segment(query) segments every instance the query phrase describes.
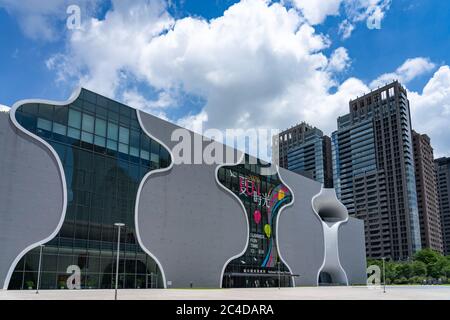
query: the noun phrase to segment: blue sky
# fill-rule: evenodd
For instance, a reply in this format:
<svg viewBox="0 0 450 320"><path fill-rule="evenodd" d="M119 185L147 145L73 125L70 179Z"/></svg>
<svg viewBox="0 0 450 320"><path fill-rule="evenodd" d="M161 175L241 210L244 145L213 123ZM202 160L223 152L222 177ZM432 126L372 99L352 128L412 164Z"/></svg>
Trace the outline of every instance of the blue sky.
<svg viewBox="0 0 450 320"><path fill-rule="evenodd" d="M335 129L335 117L346 112L348 100L393 77L400 78L410 93L414 128L430 135L438 155L450 155L450 143L447 138L450 122L450 93L445 88L450 88L450 1L434 0L323 0L311 1L293 0L275 1L253 0L213 0L209 1L187 0L172 1L152 0L93 1L89 6L82 1L55 0L25 1L0 0L0 104L11 105L18 100L26 98L66 99L78 84L193 129L200 123L206 128L255 127L274 127L282 129L305 120L329 133ZM82 30L72 31L65 27L67 5L81 3ZM368 29L366 20L381 13L381 29ZM353 31L345 38L341 32L344 20L353 26Z"/></svg>

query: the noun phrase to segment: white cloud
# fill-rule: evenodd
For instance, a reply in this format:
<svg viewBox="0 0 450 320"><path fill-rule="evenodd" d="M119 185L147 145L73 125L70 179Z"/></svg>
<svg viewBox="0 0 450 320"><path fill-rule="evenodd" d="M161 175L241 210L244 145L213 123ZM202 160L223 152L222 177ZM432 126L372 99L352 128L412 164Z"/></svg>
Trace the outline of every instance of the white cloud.
<svg viewBox="0 0 450 320"><path fill-rule="evenodd" d="M108 12L103 21L93 19L84 24L84 29L73 34L68 43L66 52L57 55L48 60L48 66L60 72L61 79L68 81L70 73L83 85L93 90L121 100L131 105L195 130L213 128L274 128L283 129L299 121L306 121L320 128L328 134L336 129L336 118L348 112L348 100L371 90L360 79L350 78L338 84L335 75L349 67L351 61L347 50L343 47L336 49L328 58L322 51L330 46L330 39L316 32L295 9L288 9L281 4L260 0L244 0L230 7L221 17L208 21L199 18L189 17L177 20L170 16L164 3L156 1L142 2L114 0L114 9ZM449 110L447 97L442 97L438 94L444 86L442 76L437 72L422 94L411 93L412 108L424 111L430 96L436 103L436 113L442 117ZM383 75L372 83L370 87L393 76L405 83L432 70L435 65L423 57L408 60L393 73ZM199 97L206 104L195 114L182 100L185 95ZM157 93L156 98L148 99L134 84L143 83ZM173 106L179 108L176 117L169 117Z"/></svg>
<svg viewBox="0 0 450 320"><path fill-rule="evenodd" d="M65 21L68 17L66 11L69 5L78 5L81 9L82 19L90 15L95 9L99 0L90 1L76 0L29 0L25 1L9 0L0 0L0 8L5 8L8 13L15 17L25 35L35 40L40 40L51 41L57 39L60 35L65 33L66 29Z"/></svg>
<svg viewBox="0 0 450 320"><path fill-rule="evenodd" d="M93 18L84 22L82 30L75 31L69 39L69 49L67 53L54 55L47 62L47 66L57 72L59 79L69 80L73 78L86 87L105 95L114 96L121 83L132 81L129 77L143 76L143 72L139 71L142 52L149 43L173 24L173 20L167 12L164 4L160 1L112 0L114 9L108 12L104 20L100 20Z"/></svg>
<svg viewBox="0 0 450 320"><path fill-rule="evenodd" d="M8 106L4 105L1 105L0 103L0 112L9 112L10 108Z"/></svg>
<svg viewBox="0 0 450 320"><path fill-rule="evenodd" d="M308 22L313 25L322 24L328 16L337 16L344 15L344 19L339 26L339 32L344 40L349 38L355 28L356 23L365 21L370 23L375 21L381 23L385 16L386 11L389 10L391 0L307 0L286 0L287 2L291 2L303 15Z"/></svg>
<svg viewBox="0 0 450 320"><path fill-rule="evenodd" d="M124 92L123 91L121 100L126 104L137 109L140 109L146 112L161 118L165 120L169 120L163 110L168 107L175 105L176 101L167 93L163 91L159 93L157 100L149 100L139 93L138 89L131 89Z"/></svg>
<svg viewBox="0 0 450 320"><path fill-rule="evenodd" d="M354 30L355 29L355 25L348 20L346 19L340 23L338 32L342 37L344 40L349 38Z"/></svg>
<svg viewBox="0 0 450 320"><path fill-rule="evenodd" d="M382 86L394 80L399 80L401 83L406 84L417 77L421 76L432 71L436 66L435 64L431 62L428 58L418 57L417 58L409 59L404 62L395 72L391 73L387 73L382 75L375 80L371 82L370 87L375 88L379 86Z"/></svg>
<svg viewBox="0 0 450 320"><path fill-rule="evenodd" d="M339 26L339 32L344 40L350 37L357 23L365 22L367 27L371 29L378 29L382 27L381 24L387 12L390 8L391 0L343 0L343 4L346 18Z"/></svg>
<svg viewBox="0 0 450 320"><path fill-rule="evenodd" d="M348 54L348 52L346 48L342 47L340 47L333 52L330 58L328 66L328 70L333 71L339 72L344 70L348 68L350 66L351 60Z"/></svg>
<svg viewBox="0 0 450 320"><path fill-rule="evenodd" d="M334 85L333 73L344 69L349 63L348 52L343 48L338 48L329 60L321 51L329 46L329 39L317 33L294 9L288 10L282 5L261 0L244 0L228 9L223 16L210 21L190 17L175 21L167 12L164 5L155 1L149 3L131 2L127 5L120 1L113 1L114 10L109 12L103 21L93 19L71 37L66 54L49 59L48 66L60 71L66 71L70 74L81 74L81 84L98 92L129 101L139 107L154 107L157 103L169 107L174 99L172 92L180 91L203 98L207 105L196 115L185 109L186 119L174 119L183 124L208 119L207 126L221 129L239 126L246 127L288 127L294 119L307 120L330 131L335 127L335 118L339 112L346 112L349 95L345 97L342 84L334 95L328 93ZM119 95L124 83L135 80L141 81L161 92L159 101L148 102L136 91L125 90L125 94ZM345 104L334 105L344 95Z"/></svg>
<svg viewBox="0 0 450 320"><path fill-rule="evenodd" d="M450 123L450 67L446 65L439 68L423 89L422 93L414 92L409 92L408 97L410 101L413 126L418 132L428 134L431 139L431 143L435 150L435 157L450 156L450 141L449 137Z"/></svg>
<svg viewBox="0 0 450 320"><path fill-rule="evenodd" d="M320 24L325 20L327 16L334 16L339 15L339 11L341 4L344 0L327 0L323 1L313 0L292 0L294 6L301 10L305 18L313 25Z"/></svg>
<svg viewBox="0 0 450 320"><path fill-rule="evenodd" d="M195 115L189 115L182 118L177 121L177 124L182 127L198 133L203 133L205 129L206 131L205 125L208 121L208 114L204 111L201 112Z"/></svg>

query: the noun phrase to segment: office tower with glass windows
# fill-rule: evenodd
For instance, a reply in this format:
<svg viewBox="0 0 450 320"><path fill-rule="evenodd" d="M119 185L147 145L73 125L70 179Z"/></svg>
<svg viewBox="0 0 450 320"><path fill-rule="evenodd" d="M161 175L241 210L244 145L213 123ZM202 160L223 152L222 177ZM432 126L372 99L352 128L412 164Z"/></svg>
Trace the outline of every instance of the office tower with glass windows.
<svg viewBox="0 0 450 320"><path fill-rule="evenodd" d="M411 258L414 253L421 249L420 229L415 178L410 110L406 90L396 81L349 102L350 110L348 114L338 118L338 130L332 134L332 144L334 183L339 198L348 209L350 215L364 220L367 256L371 258L388 257L395 260L405 260Z"/></svg>
<svg viewBox="0 0 450 320"><path fill-rule="evenodd" d="M435 159L435 172L436 176L439 206L441 220L441 224L443 243L443 250L445 255L450 255L450 158L444 158Z"/></svg>
<svg viewBox="0 0 450 320"><path fill-rule="evenodd" d="M277 147L278 151L278 162L280 167L288 169L288 150L303 143L305 138L306 133L314 128L307 123L303 122L285 130L276 136L274 138L274 147Z"/></svg>
<svg viewBox="0 0 450 320"><path fill-rule="evenodd" d="M423 248L429 248L441 253L443 252L442 234L441 227L441 220L439 210L439 205L435 172L434 163L433 149L431 145L430 139L427 135L418 133L413 130L413 139L416 183L418 206L421 234L421 240Z"/></svg>
<svg viewBox="0 0 450 320"><path fill-rule="evenodd" d="M321 183L326 187L331 188L333 184L331 156L331 140L328 136L324 135L322 131L305 123L302 123L279 134L278 139L279 160L280 166L289 170L313 179Z"/></svg>

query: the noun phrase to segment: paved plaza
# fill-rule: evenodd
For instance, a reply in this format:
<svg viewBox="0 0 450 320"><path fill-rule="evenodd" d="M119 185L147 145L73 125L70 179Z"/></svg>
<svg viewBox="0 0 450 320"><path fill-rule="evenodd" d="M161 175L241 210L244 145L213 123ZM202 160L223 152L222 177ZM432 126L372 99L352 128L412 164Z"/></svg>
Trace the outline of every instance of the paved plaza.
<svg viewBox="0 0 450 320"><path fill-rule="evenodd" d="M385 293L380 289L370 289L366 287L314 287L292 288L225 289L172 289L164 290L160 289L144 290L119 290L118 297L123 300L450 300L450 286L388 286ZM43 290L37 294L33 291L0 291L0 300L110 300L114 299L114 290L80 290L76 291L62 290Z"/></svg>

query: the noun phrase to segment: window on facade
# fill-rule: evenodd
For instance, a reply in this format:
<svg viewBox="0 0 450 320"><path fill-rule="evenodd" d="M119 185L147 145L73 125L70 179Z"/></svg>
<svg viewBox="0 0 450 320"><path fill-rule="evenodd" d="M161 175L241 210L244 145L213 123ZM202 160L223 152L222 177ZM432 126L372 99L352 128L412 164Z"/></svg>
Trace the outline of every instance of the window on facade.
<svg viewBox="0 0 450 320"><path fill-rule="evenodd" d="M97 118L95 124L95 134L102 137L106 137L106 126L107 128L106 122L105 120Z"/></svg>
<svg viewBox="0 0 450 320"><path fill-rule="evenodd" d="M389 97L391 98L395 96L395 89L396 88L392 87L390 88L389 89Z"/></svg>
<svg viewBox="0 0 450 320"><path fill-rule="evenodd" d="M54 122L53 125L53 132L60 135L66 135L67 127L64 125Z"/></svg>
<svg viewBox="0 0 450 320"><path fill-rule="evenodd" d="M81 136L81 140L84 142L91 144L93 143L93 134L86 132L82 131Z"/></svg>
<svg viewBox="0 0 450 320"><path fill-rule="evenodd" d="M84 112L82 119L82 130L87 132L92 133L94 132L94 117L85 113Z"/></svg>
<svg viewBox="0 0 450 320"><path fill-rule="evenodd" d="M68 130L68 136L71 138L78 140L80 139L80 130L69 127Z"/></svg>
<svg viewBox="0 0 450 320"><path fill-rule="evenodd" d="M96 135L94 139L94 144L101 147L105 147L106 141L107 140L103 137L99 136Z"/></svg>
<svg viewBox="0 0 450 320"><path fill-rule="evenodd" d="M68 123L70 127L78 129L81 129L81 112L71 109L69 111L69 118Z"/></svg>
<svg viewBox="0 0 450 320"><path fill-rule="evenodd" d="M109 139L107 141L107 148L111 150L117 151L117 141L116 141Z"/></svg>
<svg viewBox="0 0 450 320"><path fill-rule="evenodd" d="M118 125L110 122L109 121L108 126L107 135L108 139L114 140L117 141L118 139Z"/></svg>
<svg viewBox="0 0 450 320"><path fill-rule="evenodd" d="M37 123L38 130L39 129L46 130L48 131L52 131L52 122L42 118L38 118Z"/></svg>
<svg viewBox="0 0 450 320"><path fill-rule="evenodd" d="M119 128L119 142L120 142L124 144L129 144L129 129L121 126Z"/></svg>

